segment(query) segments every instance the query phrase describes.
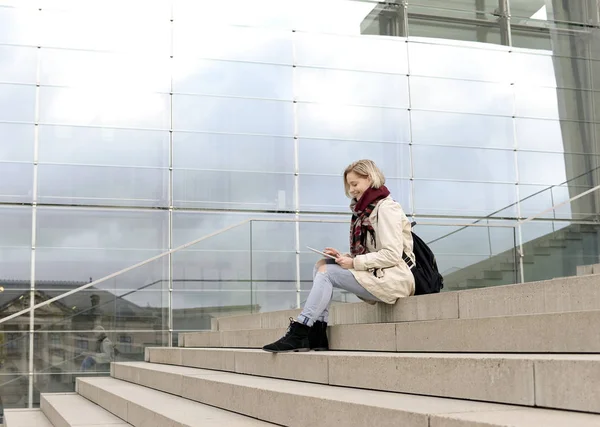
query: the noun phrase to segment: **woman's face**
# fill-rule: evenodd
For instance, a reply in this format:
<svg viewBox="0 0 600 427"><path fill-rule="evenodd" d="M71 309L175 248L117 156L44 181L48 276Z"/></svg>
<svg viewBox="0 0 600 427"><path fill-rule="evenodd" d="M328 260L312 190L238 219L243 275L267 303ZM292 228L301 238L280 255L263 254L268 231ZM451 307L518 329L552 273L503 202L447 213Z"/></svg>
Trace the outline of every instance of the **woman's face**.
<svg viewBox="0 0 600 427"><path fill-rule="evenodd" d="M349 192L351 196L357 200L361 198L365 191L371 187L372 182L369 177L359 175L353 172L347 174L346 178L349 188Z"/></svg>

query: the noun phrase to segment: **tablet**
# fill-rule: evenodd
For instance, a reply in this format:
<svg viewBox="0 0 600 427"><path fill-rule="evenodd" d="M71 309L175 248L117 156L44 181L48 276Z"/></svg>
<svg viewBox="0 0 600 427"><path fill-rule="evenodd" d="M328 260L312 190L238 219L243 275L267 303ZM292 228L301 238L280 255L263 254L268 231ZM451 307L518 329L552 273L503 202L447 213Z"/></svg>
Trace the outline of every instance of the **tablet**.
<svg viewBox="0 0 600 427"><path fill-rule="evenodd" d="M325 257L327 257L333 259L337 259L335 256L331 255L328 254L313 248L307 246L307 250L308 249Z"/></svg>

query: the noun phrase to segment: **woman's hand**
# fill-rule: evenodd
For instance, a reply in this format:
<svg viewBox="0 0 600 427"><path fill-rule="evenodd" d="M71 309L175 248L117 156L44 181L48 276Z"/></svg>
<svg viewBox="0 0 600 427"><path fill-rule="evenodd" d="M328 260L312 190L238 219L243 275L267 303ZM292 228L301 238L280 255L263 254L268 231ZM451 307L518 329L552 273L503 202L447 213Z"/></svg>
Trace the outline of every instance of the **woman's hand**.
<svg viewBox="0 0 600 427"><path fill-rule="evenodd" d="M350 269L354 267L354 259L350 257L344 256L338 256L335 261L339 266L345 269Z"/></svg>
<svg viewBox="0 0 600 427"><path fill-rule="evenodd" d="M341 256L341 254L337 249L328 247L326 248L325 248L323 252L329 255L333 256L337 258Z"/></svg>

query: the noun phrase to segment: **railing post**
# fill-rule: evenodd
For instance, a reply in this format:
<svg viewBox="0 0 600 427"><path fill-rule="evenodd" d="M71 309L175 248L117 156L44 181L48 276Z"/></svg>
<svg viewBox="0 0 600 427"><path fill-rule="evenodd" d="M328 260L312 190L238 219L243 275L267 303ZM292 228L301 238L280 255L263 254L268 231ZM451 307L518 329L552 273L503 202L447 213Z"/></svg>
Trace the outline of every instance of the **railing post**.
<svg viewBox="0 0 600 427"><path fill-rule="evenodd" d="M511 21L510 8L508 0L499 0L500 23L500 29L501 41L502 45L508 46L512 46Z"/></svg>

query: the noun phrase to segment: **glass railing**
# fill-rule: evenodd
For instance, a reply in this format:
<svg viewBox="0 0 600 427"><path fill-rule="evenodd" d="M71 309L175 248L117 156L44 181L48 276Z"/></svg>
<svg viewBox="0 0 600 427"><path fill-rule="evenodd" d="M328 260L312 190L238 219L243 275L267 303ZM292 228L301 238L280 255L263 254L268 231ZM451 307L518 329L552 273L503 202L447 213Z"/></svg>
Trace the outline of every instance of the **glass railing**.
<svg viewBox="0 0 600 427"><path fill-rule="evenodd" d="M249 255L251 251L249 236L249 220L194 241L87 284L35 281L35 289L14 289L5 284L0 290L0 396L2 408L39 407L40 392L72 392L78 376L107 376L110 372L110 363L114 361L142 361L146 347L168 346L173 344L173 328L200 330L210 328L210 319L218 313L235 314L235 306L243 307L242 311L248 310ZM227 264L234 276L225 276L217 271ZM200 279L192 285L186 282L188 278Z"/></svg>
<svg viewBox="0 0 600 427"><path fill-rule="evenodd" d="M600 223L599 219L600 205L600 194L599 187L585 186L571 186L567 188L560 186L552 189L555 203L549 207L520 221L518 231L521 244L520 250L523 255L523 275L521 280L525 282L543 280L561 277L573 276L577 274L577 267L600 263Z"/></svg>

